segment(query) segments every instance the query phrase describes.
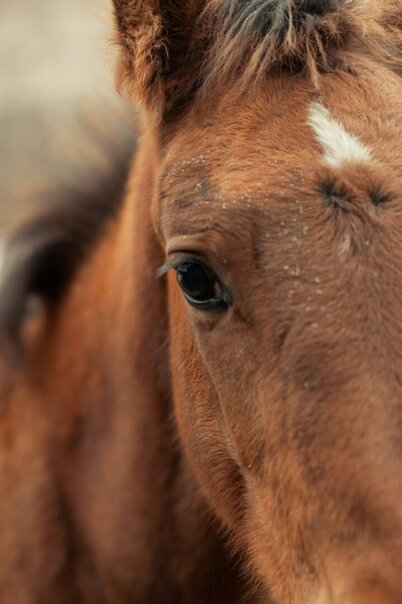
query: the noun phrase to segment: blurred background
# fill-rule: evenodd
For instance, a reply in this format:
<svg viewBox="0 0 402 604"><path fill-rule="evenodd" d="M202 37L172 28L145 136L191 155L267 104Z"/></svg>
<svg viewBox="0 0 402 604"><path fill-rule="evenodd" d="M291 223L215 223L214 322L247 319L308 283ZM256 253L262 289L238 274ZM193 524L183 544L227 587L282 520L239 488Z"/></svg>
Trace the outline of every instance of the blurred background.
<svg viewBox="0 0 402 604"><path fill-rule="evenodd" d="M77 166L81 169L94 161L97 151L91 131L101 129L112 116L117 123L127 110L115 91L113 77L116 50L113 43L113 27L109 0L0 0L0 230L4 229L15 216L25 209L42 188L55 182L71 179Z"/></svg>

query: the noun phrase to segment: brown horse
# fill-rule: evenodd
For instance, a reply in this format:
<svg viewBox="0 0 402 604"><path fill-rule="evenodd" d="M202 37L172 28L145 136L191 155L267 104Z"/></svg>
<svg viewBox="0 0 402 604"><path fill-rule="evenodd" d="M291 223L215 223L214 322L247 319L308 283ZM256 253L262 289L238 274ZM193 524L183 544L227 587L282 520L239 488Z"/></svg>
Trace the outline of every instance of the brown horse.
<svg viewBox="0 0 402 604"><path fill-rule="evenodd" d="M143 134L122 195L124 176L104 178L95 192L76 194L20 228L10 241L0 298L0 322L2 342L0 429L0 604L234 603L259 601L274 604L400 604L402 600L402 164L401 2L394 0L114 0L121 56L118 83L144 107Z"/></svg>

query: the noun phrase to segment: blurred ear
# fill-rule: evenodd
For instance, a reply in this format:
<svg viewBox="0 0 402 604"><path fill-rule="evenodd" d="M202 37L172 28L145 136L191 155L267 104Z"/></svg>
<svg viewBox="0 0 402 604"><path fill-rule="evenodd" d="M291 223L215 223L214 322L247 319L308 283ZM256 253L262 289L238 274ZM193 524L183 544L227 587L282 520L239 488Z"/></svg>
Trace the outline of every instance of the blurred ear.
<svg viewBox="0 0 402 604"><path fill-rule="evenodd" d="M191 44L193 29L203 0L113 0L117 24L121 56L117 74L117 84L120 89L124 89L130 96L135 98L149 111L155 114L160 119L164 113L170 110L178 103L182 102L193 86L196 79L197 59L196 53Z"/></svg>

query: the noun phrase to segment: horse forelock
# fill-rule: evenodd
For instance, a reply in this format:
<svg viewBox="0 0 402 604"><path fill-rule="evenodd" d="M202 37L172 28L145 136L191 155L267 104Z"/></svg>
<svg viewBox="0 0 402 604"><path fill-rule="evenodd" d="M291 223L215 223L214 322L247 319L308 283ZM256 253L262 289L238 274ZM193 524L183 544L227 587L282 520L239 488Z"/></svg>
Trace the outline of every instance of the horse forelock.
<svg viewBox="0 0 402 604"><path fill-rule="evenodd" d="M168 117L171 122L187 107L199 91L205 102L217 93L238 95L255 86L264 86L267 74L278 72L305 73L317 86L320 73L343 71L358 72L359 60L364 54L398 72L402 71L401 55L402 39L401 0L265 0L164 0L145 0L141 2L126 0L114 0L118 39L121 50L120 61L117 71L117 85L131 97L140 102L157 123Z"/></svg>
<svg viewBox="0 0 402 604"><path fill-rule="evenodd" d="M209 0L198 22L201 35L210 37L211 42L204 66L203 80L207 84L231 80L239 91L247 89L272 70L286 68L292 71L305 71L316 84L320 73L344 68L353 69L353 62L356 52L369 52L375 59L389 64L396 70L401 70L401 30L400 23L401 5L400 0L387 0L380 3L373 0L283 0Z"/></svg>

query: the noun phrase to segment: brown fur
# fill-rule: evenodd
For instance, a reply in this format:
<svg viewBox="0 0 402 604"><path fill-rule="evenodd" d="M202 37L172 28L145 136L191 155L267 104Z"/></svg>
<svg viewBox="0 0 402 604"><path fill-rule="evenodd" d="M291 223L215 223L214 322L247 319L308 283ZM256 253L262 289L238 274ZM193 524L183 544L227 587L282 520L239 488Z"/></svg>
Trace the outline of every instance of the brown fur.
<svg viewBox="0 0 402 604"><path fill-rule="evenodd" d="M106 220L68 222L62 233L74 233L54 257L47 228L28 227L17 238L0 297L3 332L18 336L26 353L22 365L11 372L6 345L3 346L0 413L0 600L3 603L266 602L270 604L398 604L402 598L402 427L401 81L398 75L400 3L256 2L255 7L271 8L267 27L250 12L249 27L238 22L240 3L114 0L123 57L119 76L147 108L144 130L119 212L111 212ZM230 290L233 304L224 314L196 310L185 301L172 270L167 277L156 278L189 253L200 255ZM372 153L371 162L323 165L323 151L307 121L311 104L319 102ZM291 29L280 25L284 7L294 9ZM260 44L265 48L256 72L250 62ZM354 11L369 10L363 28ZM264 65L264 76L242 87ZM304 38L313 11L312 37ZM57 221L46 219L41 225L57 225Z"/></svg>

